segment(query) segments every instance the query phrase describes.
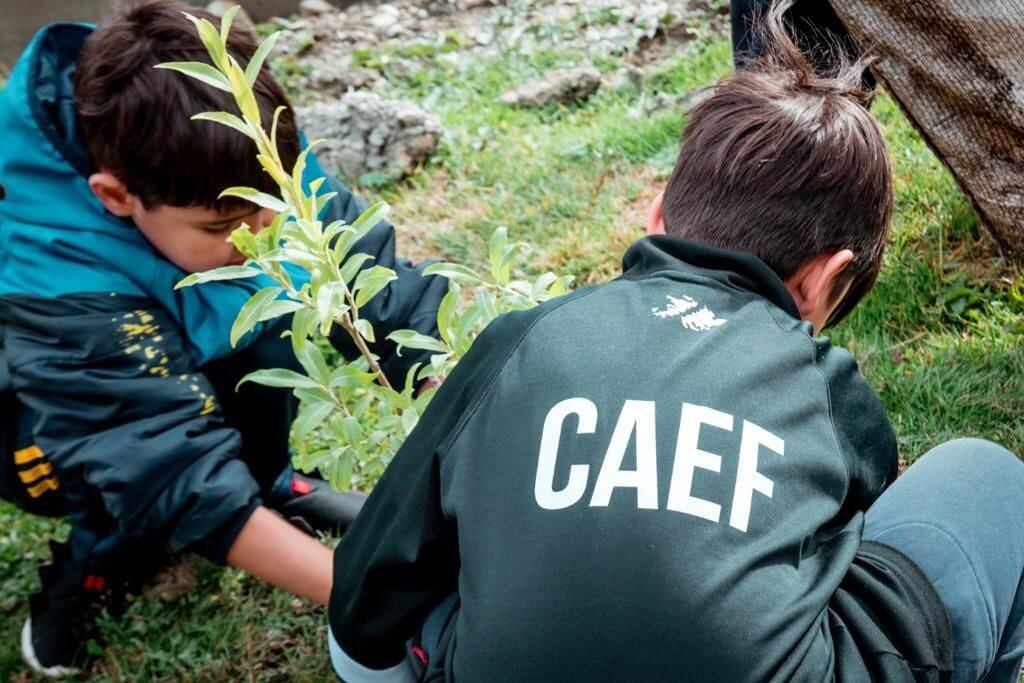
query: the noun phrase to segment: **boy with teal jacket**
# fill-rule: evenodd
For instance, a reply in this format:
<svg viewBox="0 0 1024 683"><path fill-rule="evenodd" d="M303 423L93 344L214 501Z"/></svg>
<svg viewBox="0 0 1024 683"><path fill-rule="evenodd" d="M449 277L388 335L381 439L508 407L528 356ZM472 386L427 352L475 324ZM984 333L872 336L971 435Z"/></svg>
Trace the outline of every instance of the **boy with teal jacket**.
<svg viewBox="0 0 1024 683"><path fill-rule="evenodd" d="M258 165L251 141L230 129L189 118L198 112L234 110L228 95L154 65L174 61L209 61L184 11L209 16L179 2L145 2L114 16L97 30L86 24L56 24L41 30L24 52L0 95L0 390L4 408L0 442L0 493L32 512L71 516L72 530L67 544L54 544L53 564L41 570L42 590L33 597L22 637L23 655L34 668L51 676L69 673L84 660L96 610L131 579L145 578L164 550L193 551L242 568L274 584L323 603L331 583L330 551L281 517L307 529L338 529L353 517L363 499L331 492L323 481L297 476L288 465L288 433L295 407L289 391L237 384L252 369L296 366L281 324L263 324L232 349L228 332L242 304L266 283L261 277L174 290L185 274L242 261L227 237L243 220L258 231L274 216L247 202L217 197L226 186L249 185L274 193L277 187ZM384 339L388 330L410 328L431 335L446 283L395 257L394 228L381 222L357 248L398 273L398 279L362 310ZM338 195L325 209L324 220L354 220L365 206L335 179L329 181ZM254 85L264 121L289 101L266 70ZM278 132L282 158L290 167L303 144L289 108L281 117ZM383 342L374 347L386 372L398 381L416 359ZM247 63L257 47L251 34L235 29L228 45L241 64ZM311 156L305 181L325 175Z"/></svg>
<svg viewBox="0 0 1024 683"><path fill-rule="evenodd" d="M329 651L337 675L350 683L377 681L939 681L1016 680L1024 652L1024 464L989 441L961 440L939 446L897 480L897 442L882 406L848 354L817 334L843 318L873 286L881 265L893 203L889 162L881 130L865 108L859 67L825 77L816 75L782 30L783 2L769 16L764 60L720 83L690 114L675 172L651 211L648 236L628 249L621 278L499 319L484 332L441 389L338 547L329 613Z"/></svg>

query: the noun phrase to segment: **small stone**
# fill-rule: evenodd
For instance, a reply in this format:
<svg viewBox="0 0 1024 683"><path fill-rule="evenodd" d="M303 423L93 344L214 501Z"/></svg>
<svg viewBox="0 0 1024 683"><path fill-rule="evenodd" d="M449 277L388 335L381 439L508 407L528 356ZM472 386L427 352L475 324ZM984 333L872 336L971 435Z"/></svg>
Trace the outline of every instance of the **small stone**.
<svg viewBox="0 0 1024 683"><path fill-rule="evenodd" d="M333 5L325 0L302 0L299 4L299 11L302 16L314 17L338 11Z"/></svg>
<svg viewBox="0 0 1024 683"><path fill-rule="evenodd" d="M603 81L602 86L614 91L621 90L631 86L638 87L642 84L644 73L642 69L634 65L630 65L619 69L607 76Z"/></svg>
<svg viewBox="0 0 1024 683"><path fill-rule="evenodd" d="M386 4L379 7L376 14L370 20L370 25L379 30L384 30L389 28L398 22L400 14L398 9L391 5Z"/></svg>
<svg viewBox="0 0 1024 683"><path fill-rule="evenodd" d="M601 73L593 67L577 67L552 71L540 78L521 85L515 89L504 93L500 98L500 102L510 106L539 108L554 104L566 104L585 99L595 92L601 86Z"/></svg>

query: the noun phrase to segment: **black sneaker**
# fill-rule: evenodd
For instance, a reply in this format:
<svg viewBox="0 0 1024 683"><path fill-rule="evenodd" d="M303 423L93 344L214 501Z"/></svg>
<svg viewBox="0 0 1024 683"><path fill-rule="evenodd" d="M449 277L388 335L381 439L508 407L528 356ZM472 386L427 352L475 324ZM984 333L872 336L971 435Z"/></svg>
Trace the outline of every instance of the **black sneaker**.
<svg viewBox="0 0 1024 683"><path fill-rule="evenodd" d="M366 494L354 491L344 492L334 491L326 481L294 473L291 485L292 497L275 508L281 515L300 528L308 532L338 533L344 531L352 523L367 498Z"/></svg>
<svg viewBox="0 0 1024 683"><path fill-rule="evenodd" d="M89 656L88 643L96 637L96 623L99 612L105 607L115 608L123 604L119 591L114 591L107 577L89 574L71 561L70 552L67 545L51 542L53 562L40 568L42 587L40 592L30 596L30 617L24 625L21 636L22 656L33 670L47 677L56 678L78 674Z"/></svg>

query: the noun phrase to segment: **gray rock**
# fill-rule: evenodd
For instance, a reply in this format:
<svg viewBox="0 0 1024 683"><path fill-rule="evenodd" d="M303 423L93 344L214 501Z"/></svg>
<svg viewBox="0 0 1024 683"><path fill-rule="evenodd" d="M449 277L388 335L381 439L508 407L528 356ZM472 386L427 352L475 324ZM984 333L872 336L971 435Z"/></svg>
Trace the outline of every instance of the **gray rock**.
<svg viewBox="0 0 1024 683"><path fill-rule="evenodd" d="M322 139L326 141L317 148L318 155L329 170L336 171L347 177L357 177L372 172L380 172L389 176L403 177L411 173L437 149L443 132L439 119L409 102L384 100L372 93L350 92L336 101L316 104L295 110L300 124L310 139Z"/></svg>
<svg viewBox="0 0 1024 683"><path fill-rule="evenodd" d="M616 91L624 89L631 86L636 87L640 87L643 81L644 75L644 71L639 67L632 65L628 65L617 70L603 79L602 86L610 90Z"/></svg>
<svg viewBox="0 0 1024 683"><path fill-rule="evenodd" d="M500 98L500 102L510 106L539 108L554 104L566 104L587 98L601 86L601 73L593 67L578 67L552 71L540 78L521 85L515 89L504 93Z"/></svg>
<svg viewBox="0 0 1024 683"><path fill-rule="evenodd" d="M370 20L370 25L377 30L386 30L397 24L400 18L400 13L398 9L392 5L384 4L378 8L376 13Z"/></svg>
<svg viewBox="0 0 1024 683"><path fill-rule="evenodd" d="M302 0L299 4L299 11L302 16L319 16L325 14L336 12L338 10L333 5L325 0Z"/></svg>
<svg viewBox="0 0 1024 683"><path fill-rule="evenodd" d="M318 60L307 78L308 85L314 96L321 97L337 97L352 90L371 89L377 86L381 81L381 76L377 71L361 67L350 67L337 60Z"/></svg>

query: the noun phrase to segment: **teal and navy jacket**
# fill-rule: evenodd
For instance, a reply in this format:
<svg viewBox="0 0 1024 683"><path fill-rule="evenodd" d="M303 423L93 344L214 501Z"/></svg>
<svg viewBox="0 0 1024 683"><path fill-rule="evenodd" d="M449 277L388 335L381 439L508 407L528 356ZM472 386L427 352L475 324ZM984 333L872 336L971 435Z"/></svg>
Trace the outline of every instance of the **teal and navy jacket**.
<svg viewBox="0 0 1024 683"><path fill-rule="evenodd" d="M0 96L0 392L31 416L32 447L15 456L19 467L45 455L47 462L33 473L57 475L27 482L31 499L59 486L72 498L102 505L127 539L164 539L177 551L218 535L224 550L259 501L257 484L238 457L240 445L238 432L224 421L218 398L202 369L257 342L265 332L262 326L232 350L228 332L241 306L258 289L269 284L263 277L174 289L185 274L158 253L132 223L109 214L90 191L86 180L92 169L77 132L72 82L77 53L93 28L83 24L55 24L40 31L19 60ZM411 328L433 335L437 307L448 286L442 278L426 278L408 262L396 259L393 227L383 221L356 248L374 256L372 263L394 268L400 278L361 311L376 325L380 340L392 329ZM321 218L353 221L365 206L333 178L331 188L339 192ZM415 357L398 357L391 345L375 346L387 374L400 379ZM325 174L312 156L306 174L307 182Z"/></svg>
<svg viewBox="0 0 1024 683"><path fill-rule="evenodd" d="M406 646L438 604L454 593L459 599L427 667L426 680L501 681L880 681L945 680L951 669L949 625L942 603L922 572L896 549L862 540L865 512L897 475L896 439L882 407L847 352L812 334L780 277L754 256L662 236L642 239L627 252L621 278L498 319L483 333L440 390L336 550L329 641L334 668L348 682L412 680Z"/></svg>

